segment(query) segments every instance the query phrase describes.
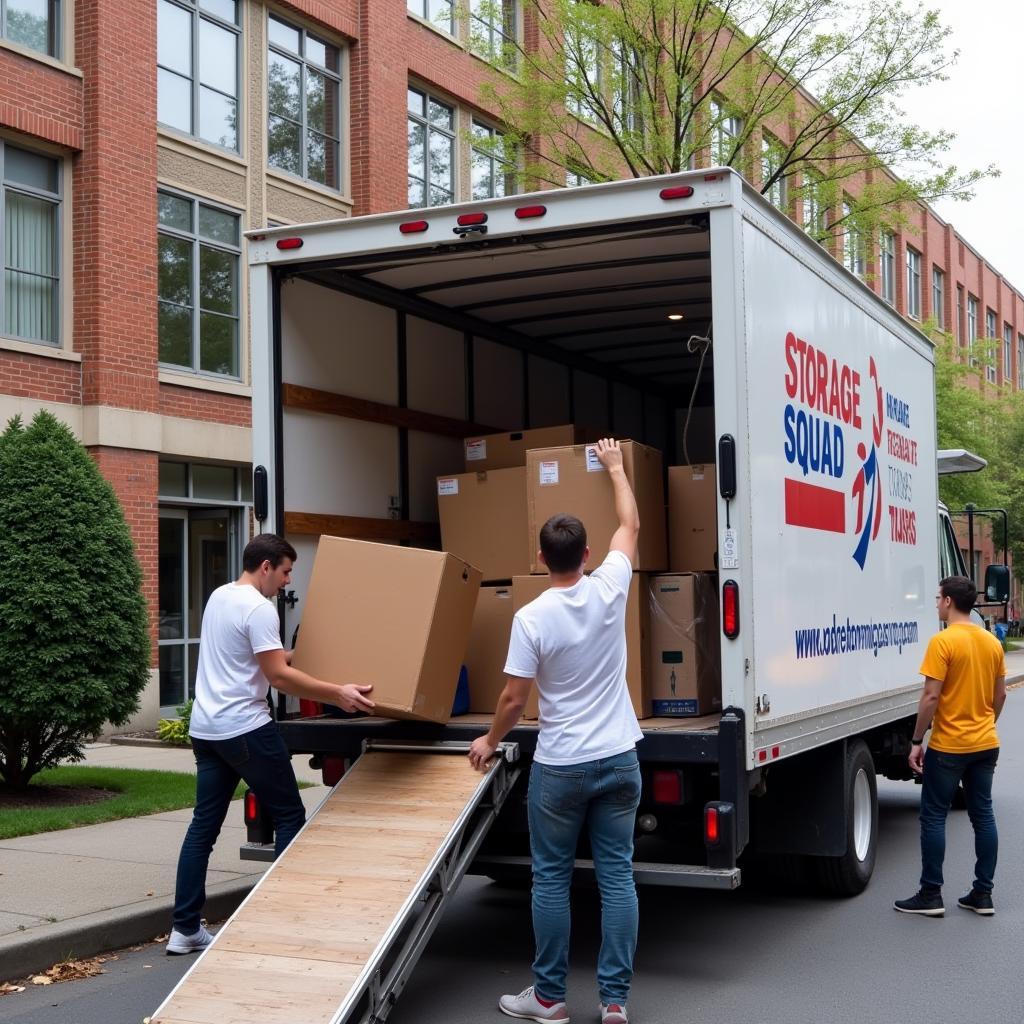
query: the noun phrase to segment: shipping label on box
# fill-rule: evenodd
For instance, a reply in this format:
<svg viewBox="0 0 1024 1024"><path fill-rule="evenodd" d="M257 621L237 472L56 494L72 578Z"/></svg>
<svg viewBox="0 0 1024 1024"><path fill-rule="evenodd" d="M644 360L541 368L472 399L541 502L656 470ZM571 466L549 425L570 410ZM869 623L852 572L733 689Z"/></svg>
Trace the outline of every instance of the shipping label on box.
<svg viewBox="0 0 1024 1024"><path fill-rule="evenodd" d="M465 459L467 463L481 462L487 459L487 441L485 437L478 439L467 439L465 442Z"/></svg>
<svg viewBox="0 0 1024 1024"><path fill-rule="evenodd" d="M528 470L527 478L531 566L533 573L547 572L536 553L540 529L553 514L566 513L577 516L584 524L591 553L586 570L596 569L607 555L611 539L618 526L611 478L597 459L593 446L578 445L572 447L532 450L527 454ZM634 569L646 571L664 571L668 563L665 523L665 504L661 454L655 449L630 441L621 443L624 470L634 492L641 522L637 556L634 560Z"/></svg>
<svg viewBox="0 0 1024 1024"><path fill-rule="evenodd" d="M721 695L717 590L711 577L703 574L668 574L649 577L648 595L650 616L649 637L649 665L652 711L656 717L695 716L713 713L721 709Z"/></svg>

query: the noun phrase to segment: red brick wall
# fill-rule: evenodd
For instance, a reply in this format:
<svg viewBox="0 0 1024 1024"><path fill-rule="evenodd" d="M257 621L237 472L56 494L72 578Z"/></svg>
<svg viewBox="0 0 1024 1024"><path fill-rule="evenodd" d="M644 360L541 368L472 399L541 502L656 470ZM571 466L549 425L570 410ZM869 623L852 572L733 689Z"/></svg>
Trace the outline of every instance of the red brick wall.
<svg viewBox="0 0 1024 1024"><path fill-rule="evenodd" d="M76 54L84 75L85 144L74 173L75 349L83 354L84 403L154 411L158 406L156 308L156 18L151 4L125 4L120 0L77 0L75 7Z"/></svg>
<svg viewBox="0 0 1024 1024"><path fill-rule="evenodd" d="M0 50L0 124L69 149L81 149L83 138L83 82L78 77L8 50Z"/></svg>
<svg viewBox="0 0 1024 1024"><path fill-rule="evenodd" d="M0 350L0 394L43 401L73 404L81 404L81 364L50 359L14 352Z"/></svg>
<svg viewBox="0 0 1024 1024"><path fill-rule="evenodd" d="M164 415L248 427L251 423L251 403L248 398L226 395L198 389L161 384L159 394L159 412Z"/></svg>

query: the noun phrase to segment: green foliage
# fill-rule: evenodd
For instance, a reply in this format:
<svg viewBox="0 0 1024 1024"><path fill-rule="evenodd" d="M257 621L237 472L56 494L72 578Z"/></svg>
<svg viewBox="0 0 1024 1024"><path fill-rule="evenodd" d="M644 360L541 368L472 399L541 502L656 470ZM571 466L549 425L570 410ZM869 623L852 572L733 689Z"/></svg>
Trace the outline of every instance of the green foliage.
<svg viewBox="0 0 1024 1024"><path fill-rule="evenodd" d="M179 809L192 806L195 798L195 777L194 773L74 766L61 766L41 771L27 788L28 792L41 785L97 788L112 791L111 799L97 802L35 808L17 807L0 809L0 840L21 836ZM234 794L235 800L244 793L244 783L240 783Z"/></svg>
<svg viewBox="0 0 1024 1024"><path fill-rule="evenodd" d="M150 653L146 607L141 590L142 576L125 519L114 493L91 458L63 423L41 411L27 428L16 417L0 436L0 646L0 777L11 787L22 788L41 770L65 760L81 760L83 744L107 723L121 725L137 710L138 698L147 681Z"/></svg>
<svg viewBox="0 0 1024 1024"><path fill-rule="evenodd" d="M526 177L564 186L567 171L595 181L677 172L694 165L725 164L760 182L763 193L775 196L783 181L796 202L809 198L829 207L828 231L845 231L844 219L867 238L876 228L901 224L908 201L971 197L973 185L996 169L964 170L943 162L953 136L947 129L932 131L909 121L899 106L904 91L943 79L957 55L947 50L949 32L931 10L899 0L775 0L620 0L608 4L560 0L523 0L524 15L539 27L539 46L524 47L509 35L491 55L474 46L494 70L482 98L495 108L522 155ZM856 182L857 208L836 217L847 181ZM500 25L502 2L493 0L472 8ZM774 127L784 141L762 138L762 130ZM895 166L899 180L883 172ZM812 168L814 180L802 178Z"/></svg>
<svg viewBox="0 0 1024 1024"><path fill-rule="evenodd" d="M157 729L157 738L172 745L190 746L189 727L193 701L190 699L176 709L179 717L175 719L164 719L159 722Z"/></svg>

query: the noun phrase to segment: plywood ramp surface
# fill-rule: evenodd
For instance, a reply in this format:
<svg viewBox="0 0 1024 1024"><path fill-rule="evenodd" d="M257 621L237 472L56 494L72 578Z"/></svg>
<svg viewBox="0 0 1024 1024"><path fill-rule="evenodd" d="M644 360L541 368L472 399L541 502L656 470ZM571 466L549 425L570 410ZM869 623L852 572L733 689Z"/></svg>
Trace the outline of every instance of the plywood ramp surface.
<svg viewBox="0 0 1024 1024"><path fill-rule="evenodd" d="M152 1021L159 1024L327 1024L335 1014L483 780L463 756L452 754L372 752L361 757L280 859L273 866Z"/></svg>

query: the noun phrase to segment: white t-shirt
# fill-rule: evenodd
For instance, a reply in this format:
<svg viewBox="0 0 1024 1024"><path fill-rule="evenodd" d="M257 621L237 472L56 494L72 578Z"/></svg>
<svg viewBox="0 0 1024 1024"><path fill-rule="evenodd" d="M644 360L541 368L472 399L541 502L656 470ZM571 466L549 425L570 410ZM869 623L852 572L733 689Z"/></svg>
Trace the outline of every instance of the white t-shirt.
<svg viewBox="0 0 1024 1024"><path fill-rule="evenodd" d="M259 666L255 654L282 648L278 614L273 604L251 585L231 582L218 588L210 596L203 616L195 695L189 730L191 736L209 740L229 739L250 732L272 720L267 701L269 683Z"/></svg>
<svg viewBox="0 0 1024 1024"><path fill-rule="evenodd" d="M540 722L535 761L556 767L610 757L630 750L643 737L630 700L626 680L625 609L632 576L631 562L622 552L612 551L599 568L569 588L551 588L515 614L505 674L522 678L535 678L539 692Z"/></svg>

